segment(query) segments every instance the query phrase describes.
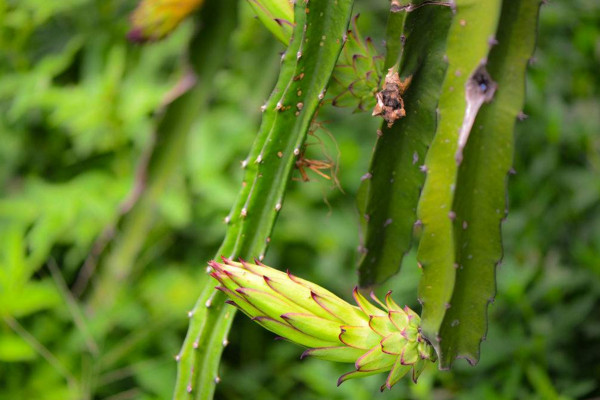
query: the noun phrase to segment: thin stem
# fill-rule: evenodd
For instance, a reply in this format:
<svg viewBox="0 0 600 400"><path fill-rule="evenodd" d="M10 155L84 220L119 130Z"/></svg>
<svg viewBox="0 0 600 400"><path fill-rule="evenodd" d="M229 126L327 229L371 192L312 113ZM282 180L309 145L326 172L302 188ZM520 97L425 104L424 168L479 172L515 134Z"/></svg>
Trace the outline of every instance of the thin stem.
<svg viewBox="0 0 600 400"><path fill-rule="evenodd" d="M54 259L51 258L47 264L53 278L63 298L72 317L74 323L81 333L84 339L84 341L90 353L94 356L98 356L99 352L98 346L91 334L80 308L73 296L71 292L70 292Z"/></svg>
<svg viewBox="0 0 600 400"><path fill-rule="evenodd" d="M3 316L3 319L8 326L25 341L40 355L63 376L72 390L75 390L78 386L77 380L48 349L23 327L17 320L10 316Z"/></svg>

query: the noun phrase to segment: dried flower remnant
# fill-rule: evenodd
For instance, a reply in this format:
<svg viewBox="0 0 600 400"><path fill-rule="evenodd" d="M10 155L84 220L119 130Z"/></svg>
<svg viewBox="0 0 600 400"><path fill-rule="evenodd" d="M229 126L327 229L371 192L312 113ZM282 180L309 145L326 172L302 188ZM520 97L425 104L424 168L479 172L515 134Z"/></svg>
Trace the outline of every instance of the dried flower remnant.
<svg viewBox="0 0 600 400"><path fill-rule="evenodd" d="M377 103L373 111L372 115L377 116L381 115L387 123L389 128L393 125L395 121L405 116L406 112L404 108L404 102L402 96L410 84L411 76L401 81L397 72L392 68L390 68L386 76L383 88L381 91L376 94Z"/></svg>
<svg viewBox="0 0 600 400"><path fill-rule="evenodd" d="M311 181L306 171L306 167L311 170L327 180L331 180L331 177L323 172L320 171L325 170L333 170L334 166L333 162L319 160L315 160L309 159L305 157L304 153L306 152L302 151L299 156L295 163L295 167L299 170L303 181L306 182Z"/></svg>
<svg viewBox="0 0 600 400"><path fill-rule="evenodd" d="M311 143L305 143L301 148L296 155L297 157L294 166L299 172L303 182L311 181L306 169L308 169L328 180L332 180L339 190L344 192L337 177L338 173L339 157L339 149L335 138L332 134L325 126L324 122L317 121L317 116L316 114L311 123L308 133L308 136L316 140ZM329 138L334 145L337 151L336 161L330 156L322 139L316 132L323 131ZM324 160L317 160L308 158L306 154L308 147L317 145L321 150Z"/></svg>

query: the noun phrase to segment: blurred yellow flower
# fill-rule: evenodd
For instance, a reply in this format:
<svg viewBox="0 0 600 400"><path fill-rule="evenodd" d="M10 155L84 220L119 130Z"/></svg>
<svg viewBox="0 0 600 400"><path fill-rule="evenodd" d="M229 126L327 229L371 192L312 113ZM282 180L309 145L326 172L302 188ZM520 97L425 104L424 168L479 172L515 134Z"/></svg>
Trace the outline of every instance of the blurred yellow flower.
<svg viewBox="0 0 600 400"><path fill-rule="evenodd" d="M131 16L131 22L132 28L128 34L130 40L138 42L155 41L163 38L173 31L185 18L197 9L203 4L204 0L142 0L133 12Z"/></svg>

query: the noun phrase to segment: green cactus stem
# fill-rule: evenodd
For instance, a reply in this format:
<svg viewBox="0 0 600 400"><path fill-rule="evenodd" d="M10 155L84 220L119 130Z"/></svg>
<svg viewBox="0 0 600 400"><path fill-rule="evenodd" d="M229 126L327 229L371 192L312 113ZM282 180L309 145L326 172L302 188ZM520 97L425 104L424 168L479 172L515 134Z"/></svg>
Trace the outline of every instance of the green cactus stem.
<svg viewBox="0 0 600 400"><path fill-rule="evenodd" d="M223 262L210 261L211 275L221 284L217 288L229 297L228 303L234 305L263 327L288 340L309 348L301 355L332 361L354 363L355 369L341 376L338 381L338 385L347 380L385 372L390 372L380 390L389 389L411 370L415 383L428 361L435 362L435 354L432 347L424 340L419 331L420 317L408 307L402 308L393 301L390 292L385 296L385 304L371 294L372 298L381 308L372 304L355 288L353 295L358 307L349 304L324 288L290 274L268 267L261 263L234 262L223 257Z"/></svg>
<svg viewBox="0 0 600 400"><path fill-rule="evenodd" d="M419 285L419 299L423 307L421 316L423 333L440 354L440 329L447 310L453 306L451 301L456 279L456 242L454 236L454 221L457 213L453 208L453 203L457 180L458 166L456 155L459 148L459 137L468 129L469 119L465 117L474 109L473 98L465 93L470 80L479 73L481 66L485 64L492 43L490 39L495 35L501 9L501 0L456 0L453 9L454 13L451 26L449 30L445 55L448 65L438 107L438 123L435 135L427 154L423 170L426 175L426 179L418 206L418 218L422 222L423 228L417 256L423 271L423 275ZM484 97L487 89L480 85L478 96Z"/></svg>
<svg viewBox="0 0 600 400"><path fill-rule="evenodd" d="M262 259L275 221L282 207L284 194L316 110L323 99L328 82L342 47L353 4L353 0L338 0L334 2L296 2L294 33L284 56L278 81L267 103L263 107L263 121L248 157L242 164L246 171L240 192L230 214L225 218L228 228L225 239L218 253L233 257L257 258ZM179 363L174 399L184 399L211 399L218 381L218 365L235 310L223 307L224 294L206 287L190 314L190 324L182 350L176 357Z"/></svg>
<svg viewBox="0 0 600 400"><path fill-rule="evenodd" d="M362 288L381 283L398 272L404 254L411 246L413 227L417 219L416 208L425 177L421 170L427 149L436 129L436 109L446 68L443 58L448 30L452 16L451 10L447 7L420 7L408 15L402 32L406 39L399 70L401 81L412 77L410 85L403 96L406 116L398 120L390 127L383 122L367 174L364 175L358 197L358 203L362 218L364 237L361 248L362 252L359 264L359 282ZM401 41L400 34L397 32L386 38L386 42Z"/></svg>
<svg viewBox="0 0 600 400"><path fill-rule="evenodd" d="M399 65L399 58L402 53L404 45L405 38L403 31L407 13L400 9L391 3L386 26L385 41L385 51L384 70L388 70Z"/></svg>
<svg viewBox="0 0 600 400"><path fill-rule="evenodd" d="M483 104L474 122L474 128L464 149L463 159L459 169L453 210L457 213L454 225L456 262L458 266L455 286L451 301L452 307L447 311L440 331L441 345L440 365L444 368L449 368L455 358L466 358L472 365L479 360L480 344L487 332L487 307L495 295L495 268L502 256L502 246L500 225L506 214L506 178L512 165L514 125L524 103L525 71L534 48L538 10L541 2L537 0L504 0L502 6L502 13L497 34L486 67L491 77L498 85L492 103Z"/></svg>

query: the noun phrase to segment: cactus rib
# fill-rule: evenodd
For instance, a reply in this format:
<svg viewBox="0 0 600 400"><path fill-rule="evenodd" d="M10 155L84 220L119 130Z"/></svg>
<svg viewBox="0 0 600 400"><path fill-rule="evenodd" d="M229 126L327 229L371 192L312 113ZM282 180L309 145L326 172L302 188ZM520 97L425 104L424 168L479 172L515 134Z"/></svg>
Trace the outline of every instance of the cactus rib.
<svg viewBox="0 0 600 400"><path fill-rule="evenodd" d="M230 214L225 220L229 225L226 237L218 253L229 256L262 259L271 230L282 204L284 192L290 178L295 159L299 153L314 115L320 103L342 46L353 4L353 0L339 0L335 2L296 2L294 30L290 44L284 56L279 78L272 95L263 108L264 113L261 127L248 157L243 163L246 169L244 183ZM178 356L179 364L174 399L211 399L218 381L217 371L224 341L230 327L234 310L223 307L224 293L205 289L191 314L190 325L182 350ZM269 320L263 320L263 325L272 324Z"/></svg>
<svg viewBox="0 0 600 400"><path fill-rule="evenodd" d="M418 208L418 216L424 225L418 252L418 258L422 267L423 275L419 285L419 297L422 304L422 325L423 333L440 354L440 328L447 310L452 306L451 299L455 284L456 268L453 223L456 214L453 208L453 203L458 167L455 157L458 147L459 135L469 104L465 94L467 84L475 72L486 60L491 44L489 40L495 34L501 8L501 0L456 0L454 7L454 16L449 32L446 53L448 66L438 106L438 124L436 133L426 157L425 168L426 178Z"/></svg>
<svg viewBox="0 0 600 400"><path fill-rule="evenodd" d="M413 226L416 220L416 208L421 188L425 178L420 168L436 127L436 107L444 76L446 65L443 60L447 33L452 15L448 7L422 7L409 14L404 29L406 41L400 67L400 74L403 79L413 76L410 86L404 96L406 117L395 122L391 129L384 120L381 130L382 135L378 138L368 172L359 191L359 207L364 218L363 230L365 238L363 244L364 251L359 262L359 283L364 287L380 283L395 274L399 269L403 255L410 248Z"/></svg>
<svg viewBox="0 0 600 400"><path fill-rule="evenodd" d="M456 246L456 263L460 266L456 272L456 283L451 302L452 306L445 315L440 334L442 338L440 362L442 367L449 368L455 358L466 358L472 365L478 361L480 343L485 337L487 329L487 305L492 301L495 294L495 268L502 256L502 247L500 225L506 214L506 178L512 163L514 124L524 102L524 83L525 71L534 47L539 0L504 0L495 46L491 50L487 67L492 78L497 82L498 88L492 103L483 105L475 121L475 128L465 148L464 160L459 169L454 205L456 216L454 227Z"/></svg>

